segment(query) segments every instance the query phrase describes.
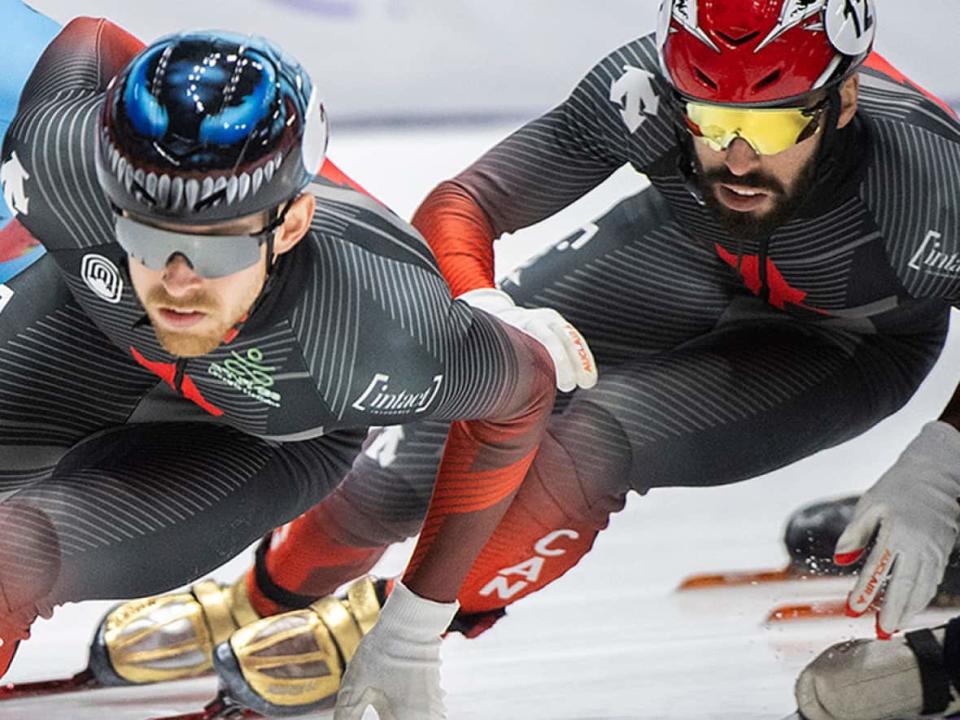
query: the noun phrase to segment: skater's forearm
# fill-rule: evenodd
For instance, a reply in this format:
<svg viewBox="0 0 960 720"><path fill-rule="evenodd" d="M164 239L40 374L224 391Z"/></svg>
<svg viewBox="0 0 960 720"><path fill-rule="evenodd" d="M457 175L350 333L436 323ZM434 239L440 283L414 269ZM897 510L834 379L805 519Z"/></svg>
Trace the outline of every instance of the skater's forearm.
<svg viewBox="0 0 960 720"><path fill-rule="evenodd" d="M493 245L496 233L486 213L465 189L453 182L447 181L434 189L417 210L411 223L424 235L437 259L439 266L455 297L473 289L494 287L494 252Z"/></svg>
<svg viewBox="0 0 960 720"><path fill-rule="evenodd" d="M514 493L492 507L465 514L449 515L442 520L431 542L422 536L417 548L424 550L420 557L415 556L403 580L410 589L421 597L438 602L452 602L456 599L474 561L506 512L515 494Z"/></svg>

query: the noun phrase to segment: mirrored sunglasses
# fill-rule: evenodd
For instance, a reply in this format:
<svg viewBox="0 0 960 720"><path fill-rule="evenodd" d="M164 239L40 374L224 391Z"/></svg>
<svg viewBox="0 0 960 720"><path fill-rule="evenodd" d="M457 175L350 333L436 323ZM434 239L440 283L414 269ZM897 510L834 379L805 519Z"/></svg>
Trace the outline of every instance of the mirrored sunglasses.
<svg viewBox="0 0 960 720"><path fill-rule="evenodd" d="M689 132L711 149L717 151L725 150L738 138L747 142L755 152L764 155L774 155L786 150L818 133L827 103L827 99L811 107L791 108L744 108L693 102L686 102L684 117Z"/></svg>
<svg viewBox="0 0 960 720"><path fill-rule="evenodd" d="M257 263L261 258L260 246L267 240L266 235L275 228L269 227L255 234L221 235L182 233L145 224L118 214L115 225L117 241L127 253L151 270L162 271L176 254L183 256L196 274L209 279L224 277L241 271Z"/></svg>

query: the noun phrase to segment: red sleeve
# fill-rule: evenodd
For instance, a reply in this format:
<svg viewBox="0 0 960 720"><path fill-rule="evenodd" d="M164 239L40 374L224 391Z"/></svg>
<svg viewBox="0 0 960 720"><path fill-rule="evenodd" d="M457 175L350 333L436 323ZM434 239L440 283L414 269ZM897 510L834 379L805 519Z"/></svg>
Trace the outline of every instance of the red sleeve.
<svg viewBox="0 0 960 720"><path fill-rule="evenodd" d="M105 86L116 75L146 46L143 42L117 25L105 19L94 20L97 24L97 50L100 63L101 79Z"/></svg>
<svg viewBox="0 0 960 720"><path fill-rule="evenodd" d="M110 80L145 46L142 42L118 26L103 18L79 17L70 21L44 50L24 88L23 97L27 98L59 91L64 86L60 77L72 70L78 70L69 82L79 82L100 90L105 89Z"/></svg>
<svg viewBox="0 0 960 720"><path fill-rule="evenodd" d="M956 113L947 103L916 83L911 80L904 74L896 68L883 57L879 53L873 52L867 59L865 63L866 67L876 70L887 75L899 83L911 86L937 104L949 113L951 117L957 117Z"/></svg>
<svg viewBox="0 0 960 720"><path fill-rule="evenodd" d="M455 297L473 289L494 287L494 257L493 242L495 238L493 226L485 212L469 193L454 181L447 181L435 188L417 210L411 223L425 237L437 259L441 271Z"/></svg>

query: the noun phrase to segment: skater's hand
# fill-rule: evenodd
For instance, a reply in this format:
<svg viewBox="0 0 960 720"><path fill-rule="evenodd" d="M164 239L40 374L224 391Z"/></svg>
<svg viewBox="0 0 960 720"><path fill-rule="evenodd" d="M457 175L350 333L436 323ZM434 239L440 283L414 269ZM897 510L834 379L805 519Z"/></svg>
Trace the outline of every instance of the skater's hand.
<svg viewBox="0 0 960 720"><path fill-rule="evenodd" d="M857 618L867 612L884 588L882 604L876 626L878 638L887 638L900 629L934 597L958 534L960 514L960 432L948 423L937 421L927 424L905 450L895 464L861 498L856 507L853 518L837 542L835 560L840 566L856 562L873 535L877 531L875 544L847 601L848 614Z"/></svg>
<svg viewBox="0 0 960 720"><path fill-rule="evenodd" d="M562 391L570 391L578 387L586 389L594 386L598 378L595 360L586 341L577 329L556 311L548 308L530 309L516 306L511 297L502 291L494 288L481 288L463 293L458 298L531 336L545 346L552 358L556 372L557 388Z"/></svg>
<svg viewBox="0 0 960 720"><path fill-rule="evenodd" d="M349 663L337 699L334 720L361 720L366 707L374 707L381 720L441 720L446 717L440 687L440 650L441 636L447 629L459 607L458 603L438 603L420 597L397 581L381 612L376 625L363 639L356 653Z"/></svg>

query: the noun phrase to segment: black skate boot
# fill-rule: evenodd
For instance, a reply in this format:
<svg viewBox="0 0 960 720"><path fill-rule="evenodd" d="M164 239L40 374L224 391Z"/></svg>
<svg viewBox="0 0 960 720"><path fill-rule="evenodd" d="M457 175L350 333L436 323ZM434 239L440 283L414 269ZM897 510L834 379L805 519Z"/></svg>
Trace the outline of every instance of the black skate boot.
<svg viewBox="0 0 960 720"><path fill-rule="evenodd" d="M790 516L784 535L784 541L791 560L791 567L798 574L812 576L842 576L853 575L861 570L869 551L865 551L859 561L851 565L840 566L833 562L833 554L837 541L851 519L859 496L848 496L839 499L820 501L801 507ZM944 576L932 604L939 607L960 607L960 550L953 548Z"/></svg>

